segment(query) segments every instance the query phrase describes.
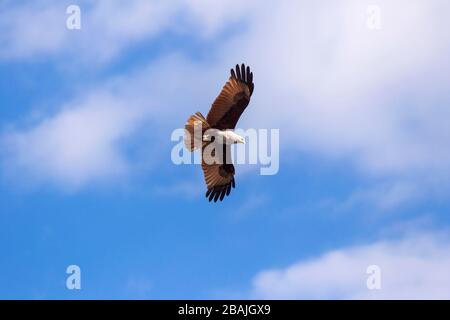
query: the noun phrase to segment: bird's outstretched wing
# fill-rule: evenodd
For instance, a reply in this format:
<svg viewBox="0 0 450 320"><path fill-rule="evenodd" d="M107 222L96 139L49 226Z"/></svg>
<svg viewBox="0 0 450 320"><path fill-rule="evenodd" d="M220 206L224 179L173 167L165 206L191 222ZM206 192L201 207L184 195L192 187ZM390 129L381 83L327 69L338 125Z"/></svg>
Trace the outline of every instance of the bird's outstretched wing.
<svg viewBox="0 0 450 320"><path fill-rule="evenodd" d="M243 64L240 66L236 64L236 70L231 69L231 76L214 102L207 116L207 121L212 128L216 128L220 130L230 129L234 129L242 113L248 105L254 89L253 78L253 73L251 72L249 67Z"/></svg>
<svg viewBox="0 0 450 320"><path fill-rule="evenodd" d="M223 201L224 197L230 195L231 189L235 187L235 178L234 180L235 170L234 166L231 162L230 156L231 152L230 145L224 145L224 152L223 159L229 159L223 161L220 163L216 163L208 164L203 157L202 164L202 168L204 175L205 180L207 187L206 197L211 201L217 202L217 200Z"/></svg>

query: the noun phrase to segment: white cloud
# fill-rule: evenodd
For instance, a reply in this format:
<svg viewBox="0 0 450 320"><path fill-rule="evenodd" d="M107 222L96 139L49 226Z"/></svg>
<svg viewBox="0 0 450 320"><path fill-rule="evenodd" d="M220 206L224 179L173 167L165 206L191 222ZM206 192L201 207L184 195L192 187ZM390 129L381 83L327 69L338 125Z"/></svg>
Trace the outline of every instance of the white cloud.
<svg viewBox="0 0 450 320"><path fill-rule="evenodd" d="M66 12L66 8L70 3L46 0L5 7L0 14L0 26L9 32L0 34L0 41L3 45L0 51L0 57L7 58L28 58L37 56L54 55L62 53L73 60L74 56L92 64L111 60L122 50L134 42L155 36L169 26L175 14L175 9L165 1L144 1L140 0L122 1L83 1L79 4L81 11L81 30L67 30L66 25L66 20L69 16Z"/></svg>
<svg viewBox="0 0 450 320"><path fill-rule="evenodd" d="M450 81L448 59L450 48L449 22L444 13L450 10L450 4L442 1L377 1L381 8L382 18L382 30L372 31L366 27L367 7L371 2L349 0L342 2L312 4L306 1L282 1L277 5L259 6L250 30L230 43L224 61L247 61L253 66L256 84L252 112L247 115L255 126L279 126L282 130L283 141L290 146L331 156L343 157L355 160L367 173L379 175L441 175L443 171L450 172L450 128L445 121L450 115L447 105L450 101L446 84Z"/></svg>
<svg viewBox="0 0 450 320"><path fill-rule="evenodd" d="M22 58L60 50L65 40L65 8L60 6L49 6L47 2L33 2L23 7L10 7L7 3L2 6L0 13L0 28L4 31L0 35L0 58L11 57Z"/></svg>
<svg viewBox="0 0 450 320"><path fill-rule="evenodd" d="M94 182L121 176L127 173L129 169L128 161L121 149L121 141L134 132L142 119L143 111L113 96L98 93L90 96L81 102L63 107L57 114L44 119L31 128L11 131L3 136L2 142L5 170L8 174L13 175L15 180L26 177L30 177L37 181L49 181L70 189L78 188L89 182Z"/></svg>
<svg viewBox="0 0 450 320"><path fill-rule="evenodd" d="M286 268L263 271L254 278L252 290L253 297L267 299L450 299L450 244L449 239L441 236L422 234L408 237L399 241L383 241L368 245L332 251L314 259L299 262ZM371 290L367 289L366 281L369 276L366 272L369 265L378 265L381 269L381 290Z"/></svg>
<svg viewBox="0 0 450 320"><path fill-rule="evenodd" d="M242 1L240 0L224 0L220 1L198 0L182 0L183 4L189 12L189 19L192 19L192 24L198 28L195 30L205 37L211 37L223 30L227 27L242 20L248 23L254 16L253 12L255 11L260 2L253 0ZM242 28L248 26L245 25L240 27Z"/></svg>
<svg viewBox="0 0 450 320"><path fill-rule="evenodd" d="M447 60L449 50L448 19L444 16L450 7L446 1L377 1L382 10L382 29L374 32L366 28L367 7L371 2L348 0L344 2L320 3L287 0L255 5L252 1L242 7L223 1L213 4L197 0L172 3L135 0L131 2L83 2L83 31L77 36L64 29L64 35L47 31L57 29L53 23L57 20L54 2L44 0L41 10L21 6L9 13L10 19L0 19L11 32L8 36L0 35L4 55L20 52L29 55L45 51L53 53L63 50L90 52L98 59L108 60L134 43L162 34L168 27L192 37L199 35L212 37L237 21L246 22L236 34L217 44L211 57L214 63L196 62L177 57L169 57L155 61L142 73L140 80L130 80L139 89L126 89L136 93L132 100L151 101L160 111L160 117L191 113L197 110L205 112L225 80L224 74L234 63L244 61L253 66L256 85L254 99L239 125L256 127L281 128L281 138L285 148L306 150L334 157L342 157L353 160L369 174L394 177L413 182L415 177L440 177L450 173L450 129L446 121L450 114L446 106L450 101L446 84L450 81ZM404 201L416 193L411 190L393 188L392 195ZM25 38L11 36L20 33L32 35L33 21L39 25L40 36ZM20 24L20 16L34 17ZM153 15L158 19L146 19Z"/></svg>
<svg viewBox="0 0 450 320"><path fill-rule="evenodd" d="M5 3L0 13L0 29L9 31L0 34L0 58L16 59L40 56L55 56L60 54L69 57L71 61L80 59L85 63L95 65L99 63L108 62L130 46L145 40L151 40L164 32L169 31L180 34L188 34L192 37L211 37L224 29L228 22L238 22L251 7L254 1L241 2L237 0L221 1L214 2L202 0L177 0L169 1L157 0L153 1L141 0L96 1L86 0L78 2L81 10L81 30L67 30L66 25L66 20L69 16L66 12L66 7L73 3L48 0L43 0L24 4Z"/></svg>
<svg viewBox="0 0 450 320"><path fill-rule="evenodd" d="M211 77L200 72L180 56L168 56L161 60L117 77L111 78L101 85L58 107L54 114L41 116L30 125L25 126L17 125L13 126L3 133L0 140L0 154L3 161L3 172L17 182L48 182L70 190L77 190L92 183L103 183L108 181L126 178L140 170L146 170L162 159L167 162L167 157L156 150L164 150L170 142L170 135L162 136L161 128L171 127L174 129L183 126L187 116L195 111L192 107L201 95L205 99L203 90L211 85L208 81ZM190 75L191 80L202 85L185 92L179 90L187 79L177 76L180 73ZM144 159L132 157L127 146L133 145ZM187 189L181 186L177 190L181 192Z"/></svg>

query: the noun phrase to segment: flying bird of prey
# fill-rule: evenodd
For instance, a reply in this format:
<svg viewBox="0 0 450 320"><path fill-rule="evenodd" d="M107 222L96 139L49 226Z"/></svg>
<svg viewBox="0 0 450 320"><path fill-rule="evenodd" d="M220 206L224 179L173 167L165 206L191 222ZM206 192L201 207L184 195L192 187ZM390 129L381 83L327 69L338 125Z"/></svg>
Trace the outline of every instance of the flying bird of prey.
<svg viewBox="0 0 450 320"><path fill-rule="evenodd" d="M223 200L225 196L230 194L231 188L235 188L235 169L231 159L231 144L240 143L245 143L244 138L233 132L240 117L248 105L254 89L253 78L253 74L248 66L243 65L236 65L235 70L231 68L231 75L218 96L213 103L209 112L206 118L199 112L189 117L185 126L185 135L184 142L187 149L191 152L200 147L202 151L202 168L207 188L206 197L211 201ZM212 155L218 161L207 161L208 156L205 152L212 143L219 151L216 156L213 150Z"/></svg>

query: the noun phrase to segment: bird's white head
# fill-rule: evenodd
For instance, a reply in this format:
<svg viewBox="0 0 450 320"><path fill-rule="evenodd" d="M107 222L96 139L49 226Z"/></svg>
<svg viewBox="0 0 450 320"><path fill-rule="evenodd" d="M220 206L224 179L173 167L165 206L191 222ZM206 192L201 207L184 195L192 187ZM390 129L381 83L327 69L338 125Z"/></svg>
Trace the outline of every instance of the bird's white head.
<svg viewBox="0 0 450 320"><path fill-rule="evenodd" d="M226 130L224 133L225 138L228 144L235 144L240 143L245 144L245 139L237 134L230 130Z"/></svg>
<svg viewBox="0 0 450 320"><path fill-rule="evenodd" d="M237 138L236 143L240 143L245 144L245 139L241 136L237 135Z"/></svg>

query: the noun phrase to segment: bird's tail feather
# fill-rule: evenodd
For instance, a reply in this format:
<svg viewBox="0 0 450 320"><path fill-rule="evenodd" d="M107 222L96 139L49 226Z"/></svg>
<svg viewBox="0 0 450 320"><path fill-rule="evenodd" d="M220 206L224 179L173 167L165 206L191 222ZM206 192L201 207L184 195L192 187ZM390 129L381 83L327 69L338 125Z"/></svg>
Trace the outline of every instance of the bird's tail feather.
<svg viewBox="0 0 450 320"><path fill-rule="evenodd" d="M203 133L210 128L210 126L207 121L201 113L197 112L189 117L185 126L185 132L184 143L186 148L191 152L201 147L202 147L202 143Z"/></svg>

